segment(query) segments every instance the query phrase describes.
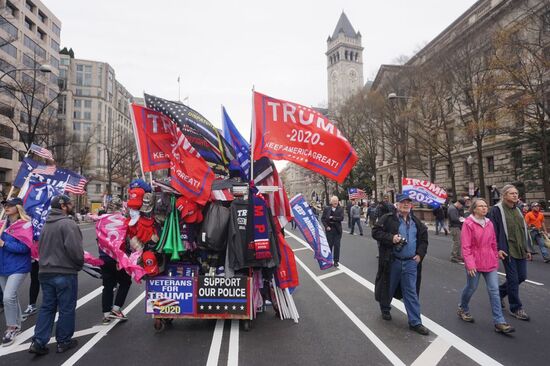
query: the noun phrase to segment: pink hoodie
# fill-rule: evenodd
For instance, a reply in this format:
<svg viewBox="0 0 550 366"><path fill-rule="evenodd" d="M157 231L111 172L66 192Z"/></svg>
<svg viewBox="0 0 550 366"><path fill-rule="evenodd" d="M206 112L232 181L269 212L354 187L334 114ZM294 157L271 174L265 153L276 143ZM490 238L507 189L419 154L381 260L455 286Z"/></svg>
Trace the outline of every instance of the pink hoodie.
<svg viewBox="0 0 550 366"><path fill-rule="evenodd" d="M464 221L461 233L461 239L462 253L464 260L465 266L467 270L475 269L479 272L490 272L498 269L498 256L496 238L493 224L489 219L485 218L485 228L473 219L473 214Z"/></svg>

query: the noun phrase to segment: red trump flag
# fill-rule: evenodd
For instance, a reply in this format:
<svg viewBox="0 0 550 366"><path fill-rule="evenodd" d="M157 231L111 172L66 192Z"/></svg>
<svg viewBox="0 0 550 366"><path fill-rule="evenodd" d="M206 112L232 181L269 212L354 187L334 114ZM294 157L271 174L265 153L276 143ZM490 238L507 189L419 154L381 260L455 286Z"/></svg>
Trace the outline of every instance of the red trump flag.
<svg viewBox="0 0 550 366"><path fill-rule="evenodd" d="M187 198L203 206L209 199L214 175L206 162L192 146L177 126L171 119L159 112L133 104L132 108L142 163L144 171L152 171L160 169L170 168L171 186Z"/></svg>
<svg viewBox="0 0 550 366"><path fill-rule="evenodd" d="M357 161L357 154L347 140L329 119L311 108L294 103L274 98L254 92L254 135L255 139L254 154L255 159L265 156L274 160L288 160L339 182L343 182Z"/></svg>

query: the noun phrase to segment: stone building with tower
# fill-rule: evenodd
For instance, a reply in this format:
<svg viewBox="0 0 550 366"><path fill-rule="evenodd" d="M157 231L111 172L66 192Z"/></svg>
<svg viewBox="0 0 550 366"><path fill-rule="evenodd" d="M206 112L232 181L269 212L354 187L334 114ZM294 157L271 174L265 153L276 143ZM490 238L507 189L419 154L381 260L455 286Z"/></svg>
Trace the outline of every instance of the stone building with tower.
<svg viewBox="0 0 550 366"><path fill-rule="evenodd" d="M332 34L327 38L327 50L325 54L327 62L327 77L328 109L317 110L332 119L339 107L345 100L364 86L363 71L363 50L361 33L354 29L346 14L342 12ZM307 200L321 200L333 194L336 187L333 181L294 164L289 163L281 173L289 198L301 192Z"/></svg>

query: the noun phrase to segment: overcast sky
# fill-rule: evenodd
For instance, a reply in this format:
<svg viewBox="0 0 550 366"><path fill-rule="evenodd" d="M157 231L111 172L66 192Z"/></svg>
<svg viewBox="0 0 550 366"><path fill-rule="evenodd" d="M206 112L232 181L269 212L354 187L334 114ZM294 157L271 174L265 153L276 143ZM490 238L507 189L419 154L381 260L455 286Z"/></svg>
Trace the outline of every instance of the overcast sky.
<svg viewBox="0 0 550 366"><path fill-rule="evenodd" d="M364 80L373 79L380 65L391 63L400 55L411 55L436 36L473 4L475 0L384 0L331 1L293 0L262 1L158 0L154 1L132 0L42 0L62 22L61 47L73 47L76 58L107 62L115 69L117 79L135 96L142 96L144 91L164 98L178 100L177 77L181 75L181 98L189 97L188 104L201 113L215 125L221 128L221 105L223 104L243 135L248 139L251 119L251 90L253 86L264 94L310 106L327 105L326 38L332 34L343 9L355 29L361 31L364 50Z"/></svg>

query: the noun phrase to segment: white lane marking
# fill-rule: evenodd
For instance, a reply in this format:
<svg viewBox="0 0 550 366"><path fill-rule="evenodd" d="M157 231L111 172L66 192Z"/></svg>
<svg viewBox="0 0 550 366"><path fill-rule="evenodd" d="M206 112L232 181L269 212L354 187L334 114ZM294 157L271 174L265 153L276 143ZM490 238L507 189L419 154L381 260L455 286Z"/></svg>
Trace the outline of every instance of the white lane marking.
<svg viewBox="0 0 550 366"><path fill-rule="evenodd" d="M11 353L11 347L15 348L34 335L35 326L32 326L17 336L16 340L13 345L6 348L0 348L0 356ZM81 298L77 300L76 309L77 309L96 297L102 292L103 286L100 286L91 292ZM58 317L58 313L57 313L54 321L57 321Z"/></svg>
<svg viewBox="0 0 550 366"><path fill-rule="evenodd" d="M391 351L351 310L310 270L300 259L296 257L296 261L334 302L343 312L359 329L380 351L393 365L405 365L405 363L398 358L396 354Z"/></svg>
<svg viewBox="0 0 550 366"><path fill-rule="evenodd" d="M85 336L90 334L94 334L100 331L100 330L104 327L100 325L98 326L94 326L90 328L78 331L74 333L73 338L75 338ZM14 348L10 348L10 350L6 353L4 355L28 350L32 342L28 342L26 343L21 344ZM56 341L55 337L51 337L51 338L48 343L49 344L55 343Z"/></svg>
<svg viewBox="0 0 550 366"><path fill-rule="evenodd" d="M302 247L302 248L293 249L294 252L305 250L310 249L306 247Z"/></svg>
<svg viewBox="0 0 550 366"><path fill-rule="evenodd" d="M94 230L96 229L95 225L91 225L93 226L89 226L79 229L82 231Z"/></svg>
<svg viewBox="0 0 550 366"><path fill-rule="evenodd" d="M228 360L227 366L238 366L239 348L239 320L232 320L231 323L229 343Z"/></svg>
<svg viewBox="0 0 550 366"><path fill-rule="evenodd" d="M216 323L213 335L211 346L209 352L206 366L217 366L218 364L219 357L221 346L224 326L225 320L223 319L218 319Z"/></svg>
<svg viewBox="0 0 550 366"><path fill-rule="evenodd" d="M121 321L117 319L105 326L97 333L86 343L80 348L66 361L61 366L72 366L79 360L96 344L104 337L105 337L110 330ZM129 305L122 311L127 314L142 301L145 297L145 290Z"/></svg>
<svg viewBox="0 0 550 366"><path fill-rule="evenodd" d="M454 334L435 322L423 315L422 316L423 324L454 347L479 364L484 365L498 365L502 366L500 363ZM368 289L372 292L374 292L374 284L365 279L340 263L339 264L339 269ZM393 300L392 305L397 309L406 314L406 310L402 301ZM290 235L296 240L303 245L309 247L307 243L292 233L287 233Z"/></svg>
<svg viewBox="0 0 550 366"><path fill-rule="evenodd" d="M317 277L318 279L323 280L327 278L329 278L337 275L340 274L345 273L343 272L338 270L334 270L334 271L320 275Z"/></svg>
<svg viewBox="0 0 550 366"><path fill-rule="evenodd" d="M545 286L543 285L545 284L537 282L529 280L526 280L524 281L535 285L541 286ZM505 277L507 275L504 273L498 272L496 272L500 275Z"/></svg>
<svg viewBox="0 0 550 366"><path fill-rule="evenodd" d="M437 337L410 366L436 366L441 360L447 352L451 346L441 337Z"/></svg>

